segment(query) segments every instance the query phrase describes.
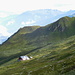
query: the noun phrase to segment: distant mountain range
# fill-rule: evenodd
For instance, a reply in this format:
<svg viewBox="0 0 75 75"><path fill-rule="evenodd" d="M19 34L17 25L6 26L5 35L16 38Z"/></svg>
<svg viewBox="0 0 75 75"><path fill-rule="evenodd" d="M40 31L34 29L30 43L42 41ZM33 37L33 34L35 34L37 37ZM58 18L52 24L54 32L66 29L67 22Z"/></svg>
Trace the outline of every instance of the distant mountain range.
<svg viewBox="0 0 75 75"><path fill-rule="evenodd" d="M24 27L25 26L37 26L35 25L43 26L47 25L47 24L55 22L57 20L62 17L71 15L75 13L75 10L71 10L67 12L63 12L58 10L46 9L39 9L41 10L37 10L29 11L25 12L19 15L11 15L7 17L3 18L0 18L1 20L0 25L4 26L7 30L8 33L12 35L13 34L20 28ZM8 36L4 36L4 38L6 37L10 37Z"/></svg>

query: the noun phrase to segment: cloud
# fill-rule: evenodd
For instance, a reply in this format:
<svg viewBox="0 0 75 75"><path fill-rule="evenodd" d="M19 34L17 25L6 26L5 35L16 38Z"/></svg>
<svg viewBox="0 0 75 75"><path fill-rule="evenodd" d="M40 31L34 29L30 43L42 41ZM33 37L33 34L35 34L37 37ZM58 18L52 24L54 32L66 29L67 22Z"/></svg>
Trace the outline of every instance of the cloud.
<svg viewBox="0 0 75 75"><path fill-rule="evenodd" d="M23 25L25 25L25 22L20 23Z"/></svg>
<svg viewBox="0 0 75 75"><path fill-rule="evenodd" d="M36 22L33 20L31 21L26 22L26 24L32 24Z"/></svg>
<svg viewBox="0 0 75 75"><path fill-rule="evenodd" d="M0 16L1 17L6 17L9 16L5 13L2 13L1 11Z"/></svg>
<svg viewBox="0 0 75 75"><path fill-rule="evenodd" d="M36 22L33 20L31 21L23 22L20 24L25 25L30 25Z"/></svg>
<svg viewBox="0 0 75 75"><path fill-rule="evenodd" d="M7 26L12 24L16 21L12 20L10 21L6 24Z"/></svg>
<svg viewBox="0 0 75 75"><path fill-rule="evenodd" d="M4 36L10 36L11 35L7 30L7 28L1 25L0 26L0 34L2 34Z"/></svg>

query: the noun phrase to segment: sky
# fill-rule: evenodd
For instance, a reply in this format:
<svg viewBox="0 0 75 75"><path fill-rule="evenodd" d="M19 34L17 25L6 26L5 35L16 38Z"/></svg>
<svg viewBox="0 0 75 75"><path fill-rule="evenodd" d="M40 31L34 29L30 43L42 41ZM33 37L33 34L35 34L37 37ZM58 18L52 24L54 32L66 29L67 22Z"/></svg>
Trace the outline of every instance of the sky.
<svg viewBox="0 0 75 75"><path fill-rule="evenodd" d="M41 9L57 9L62 11L73 10L75 9L75 0L0 0L0 11L5 11L12 12L18 14L22 13L26 11L34 10Z"/></svg>

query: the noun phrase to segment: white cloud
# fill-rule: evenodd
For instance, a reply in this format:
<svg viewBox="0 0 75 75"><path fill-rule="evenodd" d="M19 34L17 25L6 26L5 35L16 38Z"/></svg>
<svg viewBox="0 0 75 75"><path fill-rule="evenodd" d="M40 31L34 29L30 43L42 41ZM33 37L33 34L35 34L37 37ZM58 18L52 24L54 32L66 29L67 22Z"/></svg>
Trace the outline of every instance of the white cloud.
<svg viewBox="0 0 75 75"><path fill-rule="evenodd" d="M12 24L16 21L12 20L10 21L6 24L7 26Z"/></svg>
<svg viewBox="0 0 75 75"><path fill-rule="evenodd" d="M29 21L24 24L32 24L36 22L33 20L31 21Z"/></svg>
<svg viewBox="0 0 75 75"><path fill-rule="evenodd" d="M35 21L33 20L29 21L20 23L23 25L29 25L35 23Z"/></svg>
<svg viewBox="0 0 75 75"><path fill-rule="evenodd" d="M23 25L25 25L25 22L20 23Z"/></svg>
<svg viewBox="0 0 75 75"><path fill-rule="evenodd" d="M11 35L7 30L7 28L1 25L0 26L0 34L2 34L4 36L10 36Z"/></svg>
<svg viewBox="0 0 75 75"><path fill-rule="evenodd" d="M0 15L0 17L7 17L8 15L4 13L1 12Z"/></svg>

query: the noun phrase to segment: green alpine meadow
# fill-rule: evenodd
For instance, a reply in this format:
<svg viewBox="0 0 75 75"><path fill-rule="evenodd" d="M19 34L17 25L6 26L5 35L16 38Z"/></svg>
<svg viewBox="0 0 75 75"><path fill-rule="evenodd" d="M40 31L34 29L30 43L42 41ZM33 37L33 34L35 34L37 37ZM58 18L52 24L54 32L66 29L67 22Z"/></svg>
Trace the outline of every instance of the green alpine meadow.
<svg viewBox="0 0 75 75"><path fill-rule="evenodd" d="M4 43L0 45L0 75L75 75L75 17L68 17L66 16L59 19L55 22L52 23L45 26L37 26L39 25L33 26L29 26L21 28L13 35L7 39ZM27 60L21 60L20 62L19 57L21 56L25 56L32 57L31 59Z"/></svg>

